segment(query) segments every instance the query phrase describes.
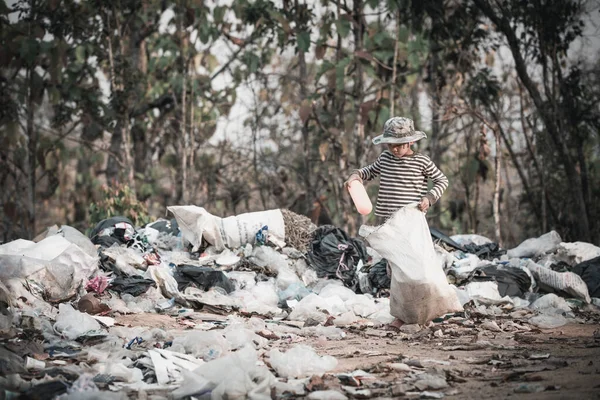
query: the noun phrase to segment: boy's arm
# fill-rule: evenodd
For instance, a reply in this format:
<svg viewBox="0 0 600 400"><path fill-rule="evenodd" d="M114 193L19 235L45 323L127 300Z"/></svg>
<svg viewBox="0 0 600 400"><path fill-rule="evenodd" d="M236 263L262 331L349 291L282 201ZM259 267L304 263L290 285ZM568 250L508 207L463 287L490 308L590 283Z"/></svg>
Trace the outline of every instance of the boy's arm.
<svg viewBox="0 0 600 400"><path fill-rule="evenodd" d="M448 186L448 180L446 176L441 172L433 162L430 159L428 163L425 167L424 171L424 175L429 178L433 181L433 186L431 190L426 194L426 197L429 201L431 205L435 204L439 199Z"/></svg>
<svg viewBox="0 0 600 400"><path fill-rule="evenodd" d="M359 176L361 180L366 181L372 180L378 176L381 172L381 165L380 160L381 156L379 156L375 162L367 166L353 171L352 174L355 174Z"/></svg>

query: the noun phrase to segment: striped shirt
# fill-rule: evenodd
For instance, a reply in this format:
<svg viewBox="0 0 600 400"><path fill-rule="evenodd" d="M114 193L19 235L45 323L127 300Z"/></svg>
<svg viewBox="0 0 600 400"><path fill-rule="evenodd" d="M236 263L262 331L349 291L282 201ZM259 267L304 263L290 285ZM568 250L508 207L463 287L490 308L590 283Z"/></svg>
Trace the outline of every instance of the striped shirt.
<svg viewBox="0 0 600 400"><path fill-rule="evenodd" d="M397 157L385 149L373 164L355 171L365 182L380 176L380 183L375 213L376 216L388 217L394 212L407 204L420 201L423 197L427 197L432 205L441 197L448 185L448 179L426 155L415 153L409 156ZM427 191L428 178L432 180L433 186L431 190Z"/></svg>

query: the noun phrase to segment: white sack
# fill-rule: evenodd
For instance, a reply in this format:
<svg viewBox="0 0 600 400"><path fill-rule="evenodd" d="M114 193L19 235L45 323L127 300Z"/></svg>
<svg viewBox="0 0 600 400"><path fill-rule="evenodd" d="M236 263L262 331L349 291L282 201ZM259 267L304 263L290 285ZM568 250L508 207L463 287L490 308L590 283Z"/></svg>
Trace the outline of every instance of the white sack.
<svg viewBox="0 0 600 400"><path fill-rule="evenodd" d="M455 292L448 283L441 264L441 260L436 255L424 213L417 209L417 204L413 203L400 209L383 225L366 235L366 239L374 249L390 262L392 273L390 296L390 313L397 318L408 324L422 324L447 313L462 311L462 307Z"/></svg>
<svg viewBox="0 0 600 400"><path fill-rule="evenodd" d="M557 290L571 295L576 298L583 300L587 303L591 302L587 286L580 276L572 272L557 272L539 265L528 259L526 266L532 273L540 287L545 290Z"/></svg>
<svg viewBox="0 0 600 400"><path fill-rule="evenodd" d="M268 226L269 239L277 244L284 244L285 234L285 228L283 216L280 210L271 210L259 212L248 213L222 218L212 215L202 207L192 206L171 206L167 208L175 217L184 238L193 245L193 251L197 250L200 246L203 238L218 250L238 248L246 244L254 244L256 234L264 225Z"/></svg>
<svg viewBox="0 0 600 400"><path fill-rule="evenodd" d="M531 257L544 254L555 250L557 246L562 240L556 231L551 231L537 238L530 238L524 241L518 246L507 251L508 258L518 258Z"/></svg>

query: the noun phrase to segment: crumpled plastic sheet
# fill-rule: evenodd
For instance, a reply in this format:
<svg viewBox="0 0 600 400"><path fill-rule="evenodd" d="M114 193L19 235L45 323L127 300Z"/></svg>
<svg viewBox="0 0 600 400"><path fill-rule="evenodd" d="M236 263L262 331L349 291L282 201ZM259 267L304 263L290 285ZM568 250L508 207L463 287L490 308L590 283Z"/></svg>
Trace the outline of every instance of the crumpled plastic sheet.
<svg viewBox="0 0 600 400"><path fill-rule="evenodd" d="M17 292L13 285L17 284L27 287L29 292L40 297L49 302L59 302L67 300L75 296L79 288L86 283L89 277L94 275L98 270L98 257L93 257L89 255L76 245L59 235L52 235L37 243L20 239L0 246L0 280Z"/></svg>

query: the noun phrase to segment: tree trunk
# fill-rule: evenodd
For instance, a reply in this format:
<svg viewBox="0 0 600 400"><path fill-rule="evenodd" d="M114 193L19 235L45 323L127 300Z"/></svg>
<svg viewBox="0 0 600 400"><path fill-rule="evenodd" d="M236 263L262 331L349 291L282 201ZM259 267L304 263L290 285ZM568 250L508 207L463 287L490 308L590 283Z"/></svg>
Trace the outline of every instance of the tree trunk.
<svg viewBox="0 0 600 400"><path fill-rule="evenodd" d="M36 172L37 166L36 157L38 138L38 132L34 125L33 76L33 69L28 67L26 76L28 89L27 100L26 134L28 139L27 160L26 164L27 166L28 180L27 184L28 224L26 231L29 238L33 238L36 234L36 185L37 179Z"/></svg>
<svg viewBox="0 0 600 400"><path fill-rule="evenodd" d="M574 189L570 192L575 206L579 212L579 218L572 228L576 230L576 238L583 241L591 241L590 228L582 181L575 164L562 137L562 133L559 128L556 119L559 110L548 108L544 101L540 92L527 70L527 64L521 53L517 36L506 16L497 14L487 0L473 0L480 10L495 24L497 28L506 38L514 60L517 73L519 78L530 95L544 123L551 141L555 148L564 167L567 178Z"/></svg>
<svg viewBox="0 0 600 400"><path fill-rule="evenodd" d="M503 241L501 231L500 206L500 200L501 174L501 146L500 135L498 131L498 127L492 132L494 133L496 149L495 160L495 185L494 192L493 209L495 230L496 242L503 248Z"/></svg>

